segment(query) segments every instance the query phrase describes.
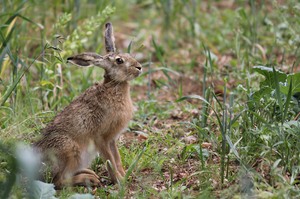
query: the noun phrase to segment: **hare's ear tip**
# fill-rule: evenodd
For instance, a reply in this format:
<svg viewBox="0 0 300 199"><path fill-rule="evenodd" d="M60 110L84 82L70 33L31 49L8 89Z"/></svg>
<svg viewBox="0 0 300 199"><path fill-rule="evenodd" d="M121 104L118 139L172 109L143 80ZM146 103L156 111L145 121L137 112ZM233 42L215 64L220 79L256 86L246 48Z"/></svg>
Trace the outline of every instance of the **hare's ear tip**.
<svg viewBox="0 0 300 199"><path fill-rule="evenodd" d="M112 23L111 22L107 22L105 25L106 29L107 28L112 26Z"/></svg>
<svg viewBox="0 0 300 199"><path fill-rule="evenodd" d="M71 60L73 60L73 57L68 57L66 63L70 63Z"/></svg>

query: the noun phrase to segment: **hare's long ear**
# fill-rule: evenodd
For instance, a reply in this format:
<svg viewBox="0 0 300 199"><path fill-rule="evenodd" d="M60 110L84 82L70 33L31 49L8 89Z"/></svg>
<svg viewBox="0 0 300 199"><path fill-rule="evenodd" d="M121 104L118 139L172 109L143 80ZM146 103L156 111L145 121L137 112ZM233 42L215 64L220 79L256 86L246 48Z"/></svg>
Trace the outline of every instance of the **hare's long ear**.
<svg viewBox="0 0 300 199"><path fill-rule="evenodd" d="M115 40L113 32L113 27L111 23L106 23L105 26L106 30L105 28L105 44L106 52L109 53L114 52L116 51L115 44Z"/></svg>
<svg viewBox="0 0 300 199"><path fill-rule="evenodd" d="M82 53L84 54L80 54L67 58L67 63L71 63L80 66L89 66L93 65L97 66L101 66L104 61L103 57L102 56L95 53Z"/></svg>

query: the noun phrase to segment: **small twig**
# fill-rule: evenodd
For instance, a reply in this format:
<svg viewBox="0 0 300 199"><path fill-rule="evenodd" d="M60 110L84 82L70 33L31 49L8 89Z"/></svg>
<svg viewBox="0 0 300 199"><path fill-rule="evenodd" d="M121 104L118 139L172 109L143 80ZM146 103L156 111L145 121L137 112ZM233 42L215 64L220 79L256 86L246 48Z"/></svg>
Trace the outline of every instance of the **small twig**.
<svg viewBox="0 0 300 199"><path fill-rule="evenodd" d="M300 116L300 112L299 112L294 119L294 120L298 120L299 116Z"/></svg>

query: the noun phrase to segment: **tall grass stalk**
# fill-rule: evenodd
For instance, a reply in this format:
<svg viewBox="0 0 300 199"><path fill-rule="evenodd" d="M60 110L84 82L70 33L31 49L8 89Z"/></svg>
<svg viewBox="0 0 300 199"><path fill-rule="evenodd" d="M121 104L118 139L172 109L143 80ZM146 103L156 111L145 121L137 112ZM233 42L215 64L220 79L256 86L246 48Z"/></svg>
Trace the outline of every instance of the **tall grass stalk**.
<svg viewBox="0 0 300 199"><path fill-rule="evenodd" d="M152 74L152 65L151 67L152 61L152 55L149 56L148 69L148 74L147 89L147 97L149 101L151 98L151 90Z"/></svg>
<svg viewBox="0 0 300 199"><path fill-rule="evenodd" d="M233 107L234 95L232 94L230 94L229 99L229 117L228 128L228 132L227 134L229 138L231 135L231 128L232 122L231 118L233 117ZM226 178L228 178L229 172L229 166L230 158L228 154L227 159L227 165L226 174Z"/></svg>
<svg viewBox="0 0 300 199"><path fill-rule="evenodd" d="M227 148L226 144L226 140L227 122L227 104L226 98L227 100L227 88L226 86L227 82L225 79L224 83L223 98L223 117L222 126L220 126L222 135L221 156L221 172L220 170L221 177L221 181L222 185L224 183L225 173L225 164L226 148Z"/></svg>
<svg viewBox="0 0 300 199"><path fill-rule="evenodd" d="M206 55L205 66L204 64L203 72L202 93L204 94L206 102L207 101L209 101L210 95L210 89L208 88L206 88L207 75L207 71L209 66L212 67L212 61L210 52L203 44L204 51ZM201 127L204 128L207 126L208 110L208 106L206 103L202 102L202 108L201 123Z"/></svg>
<svg viewBox="0 0 300 199"><path fill-rule="evenodd" d="M41 56L42 56L44 49L48 46L46 45L40 54L35 58L34 59L28 66L26 64L20 60L19 62L14 59L13 56L9 50L8 53L8 54L10 58L13 62L13 65L17 65L16 66L21 63L22 67L21 71L17 74L15 74L16 76L15 80L14 80L6 91L2 98L0 100L0 106L3 106L9 97L14 91L22 78L29 70L29 69L35 62Z"/></svg>

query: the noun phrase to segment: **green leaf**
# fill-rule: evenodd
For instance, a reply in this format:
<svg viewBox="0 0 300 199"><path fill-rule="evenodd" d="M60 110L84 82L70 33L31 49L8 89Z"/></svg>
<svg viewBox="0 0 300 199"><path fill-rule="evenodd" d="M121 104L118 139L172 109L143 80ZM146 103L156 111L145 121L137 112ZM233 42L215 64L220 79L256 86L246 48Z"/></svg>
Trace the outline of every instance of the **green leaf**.
<svg viewBox="0 0 300 199"><path fill-rule="evenodd" d="M276 71L274 67L271 69L273 69L274 81L275 90L276 94L277 101L279 105L280 111L283 112L283 108L282 99L280 94L279 81L278 73ZM281 118L282 120L282 124L283 122L283 117Z"/></svg>
<svg viewBox="0 0 300 199"><path fill-rule="evenodd" d="M13 156L11 151L9 147L6 145L0 140L0 153L2 161L4 157L9 165L9 172L6 173L6 181L0 183L0 198L9 198L11 191L13 187L16 182L17 175L16 174L18 171L18 164L16 158Z"/></svg>
<svg viewBox="0 0 300 199"><path fill-rule="evenodd" d="M296 127L300 127L300 121L290 120L292 121L285 122L284 125L285 125L289 128L293 127L291 126Z"/></svg>
<svg viewBox="0 0 300 199"><path fill-rule="evenodd" d="M69 199L94 199L94 196L90 194L77 194L79 193L75 194L69 197Z"/></svg>
<svg viewBox="0 0 300 199"><path fill-rule="evenodd" d="M239 10L238 8L238 13L240 17L244 20L248 21L248 19L245 9L241 8Z"/></svg>
<svg viewBox="0 0 300 199"><path fill-rule="evenodd" d="M187 96L184 96L176 100L176 102L179 102L184 100L193 99L197 99L203 102L203 103L208 105L213 111L216 115L216 117L220 128L223 132L223 127L224 125L221 121L220 115L219 112L216 111L206 99L198 95L191 95ZM217 96L213 93L212 93L214 97L217 101L220 107L221 109L222 107L222 106L217 98Z"/></svg>
<svg viewBox="0 0 300 199"><path fill-rule="evenodd" d="M54 188L54 184L50 184L39 181L34 181L31 189L32 193L31 197L33 198L46 199L56 199L55 194L56 194L56 190Z"/></svg>
<svg viewBox="0 0 300 199"><path fill-rule="evenodd" d="M293 87L292 85L291 92L293 96L296 93L300 92L300 73L296 73L294 74L289 74L287 77L287 84L281 84L280 87L280 91L286 95L288 94L290 85L292 81L292 83Z"/></svg>
<svg viewBox="0 0 300 199"><path fill-rule="evenodd" d="M271 93L274 90L269 87L261 87L263 88L259 88L261 89L257 91L252 94L251 97L254 101L259 102L260 102L260 99L264 97L270 97Z"/></svg>
<svg viewBox="0 0 300 199"><path fill-rule="evenodd" d="M255 112L251 110L248 110L249 113L253 114L253 116L254 116L261 122L265 124L269 124L269 122L268 122L261 116Z"/></svg>
<svg viewBox="0 0 300 199"><path fill-rule="evenodd" d="M207 149L203 149L199 144L193 144L192 147L197 153L200 157L201 154L203 157L208 158L209 156L209 151Z"/></svg>
<svg viewBox="0 0 300 199"><path fill-rule="evenodd" d="M253 69L256 73L257 72L265 77L265 82L264 80L261 84L261 86L268 86L275 89L276 84L275 83L275 75L273 74L276 74L278 83L281 82L281 83L285 83L287 79L287 74L284 73L280 71L274 69L274 72L272 68L264 66L254 66Z"/></svg>

